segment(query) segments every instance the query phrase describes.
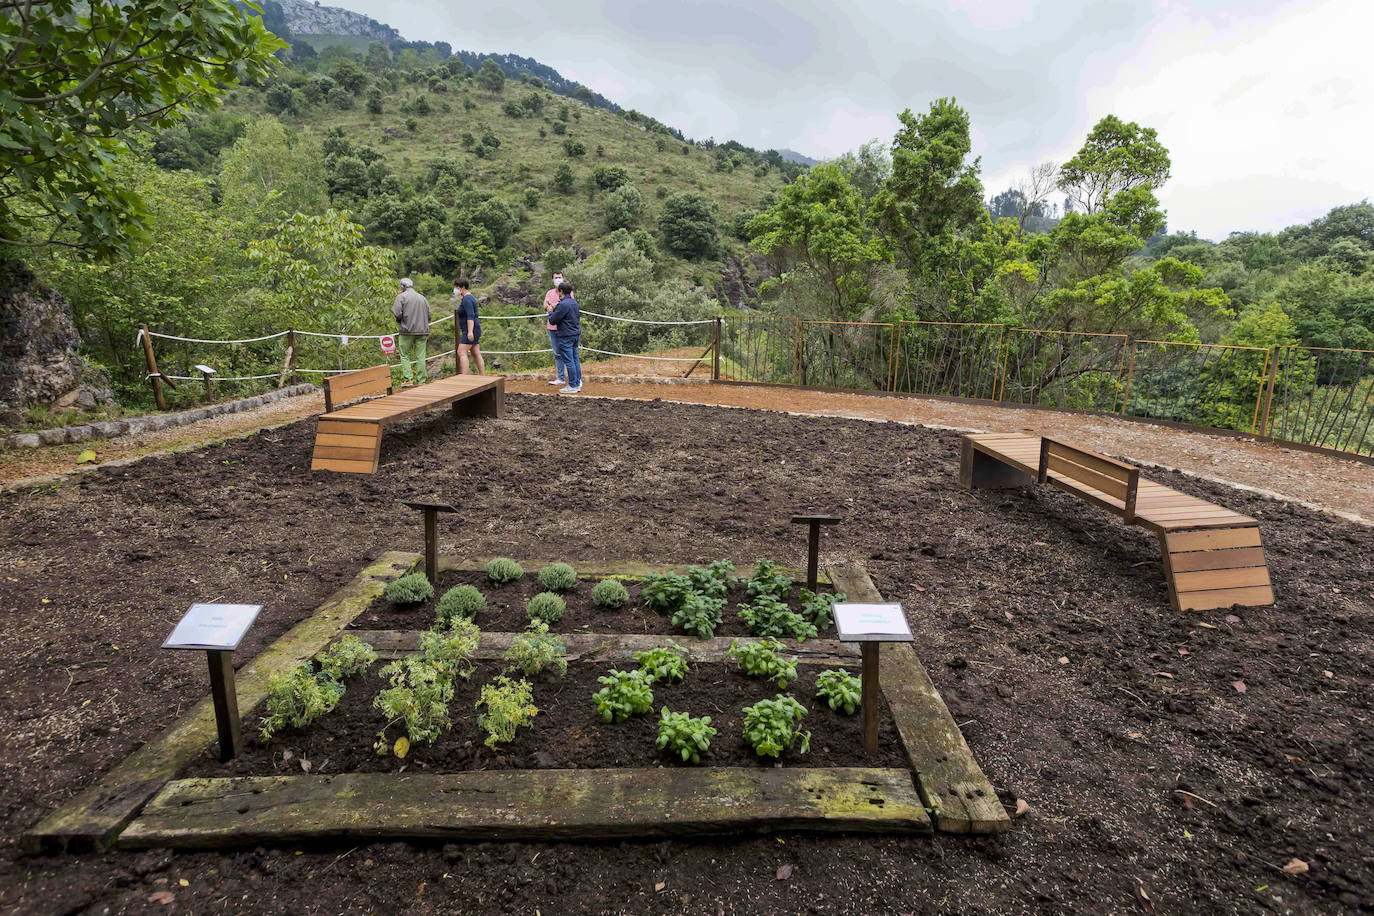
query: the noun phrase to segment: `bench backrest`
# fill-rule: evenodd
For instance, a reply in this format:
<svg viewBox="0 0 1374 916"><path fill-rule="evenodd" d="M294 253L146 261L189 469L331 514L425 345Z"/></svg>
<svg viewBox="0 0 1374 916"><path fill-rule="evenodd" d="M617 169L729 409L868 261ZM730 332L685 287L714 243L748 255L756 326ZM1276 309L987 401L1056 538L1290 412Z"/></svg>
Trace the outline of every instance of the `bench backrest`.
<svg viewBox="0 0 1374 916"><path fill-rule="evenodd" d="M1050 470L1124 502L1124 521L1129 524L1134 521L1139 470L1133 466L1094 452L1088 451L1048 437L1042 437L1038 474L1039 482L1044 483Z"/></svg>
<svg viewBox="0 0 1374 916"><path fill-rule="evenodd" d="M326 413L331 412L335 405L366 397L392 393L392 378L390 365L380 365L359 370L342 373L324 379Z"/></svg>

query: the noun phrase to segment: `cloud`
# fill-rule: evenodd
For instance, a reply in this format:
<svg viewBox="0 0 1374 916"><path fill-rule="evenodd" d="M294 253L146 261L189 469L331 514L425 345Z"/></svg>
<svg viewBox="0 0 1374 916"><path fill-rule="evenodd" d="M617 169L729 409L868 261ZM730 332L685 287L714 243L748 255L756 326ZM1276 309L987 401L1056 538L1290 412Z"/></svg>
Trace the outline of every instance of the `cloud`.
<svg viewBox="0 0 1374 916"><path fill-rule="evenodd" d="M901 109L923 110L936 98L953 96L968 109L989 195L1007 187L1032 163L1071 156L1096 121L1108 113L1156 128L1173 155L1175 179L1162 193L1171 225L1218 238L1233 228L1275 228L1374 193L1363 156L1373 140L1374 81L1367 76L1367 36L1374 32L1374 3L1362 0L992 0L954 5L944 0L829 2L810 0L689 0L671 4L635 0L511 0L495 6L457 8L432 0L346 0L346 6L393 25L408 37L444 40L466 50L517 53L536 58L624 105L648 113L698 138L736 139L755 148L789 147L817 157L835 156L876 136L889 139Z"/></svg>

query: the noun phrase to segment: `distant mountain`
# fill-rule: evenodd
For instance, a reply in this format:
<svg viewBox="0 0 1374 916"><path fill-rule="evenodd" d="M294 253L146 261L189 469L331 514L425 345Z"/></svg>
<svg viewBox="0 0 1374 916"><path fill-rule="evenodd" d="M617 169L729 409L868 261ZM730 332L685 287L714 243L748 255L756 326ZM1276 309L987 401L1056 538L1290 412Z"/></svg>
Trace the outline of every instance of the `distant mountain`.
<svg viewBox="0 0 1374 916"><path fill-rule="evenodd" d="M820 161L792 150L784 148L777 151L785 161L803 165L809 167L817 165Z"/></svg>
<svg viewBox="0 0 1374 916"><path fill-rule="evenodd" d="M264 4L264 18L267 22L268 6L280 6L282 19L290 33L295 36L305 37L315 35L349 35L380 41L387 44L400 42L404 40L396 29L376 21L367 16L339 8L321 5L317 0L268 0Z"/></svg>

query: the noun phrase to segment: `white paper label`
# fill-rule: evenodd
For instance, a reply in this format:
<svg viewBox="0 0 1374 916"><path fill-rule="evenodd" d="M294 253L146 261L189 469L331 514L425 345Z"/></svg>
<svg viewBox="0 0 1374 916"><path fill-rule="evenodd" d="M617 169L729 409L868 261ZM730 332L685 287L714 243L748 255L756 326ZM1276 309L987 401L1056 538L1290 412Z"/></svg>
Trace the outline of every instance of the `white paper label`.
<svg viewBox="0 0 1374 916"><path fill-rule="evenodd" d="M195 604L186 613L163 644L163 648L232 650L236 648L260 611L262 606L237 604Z"/></svg>

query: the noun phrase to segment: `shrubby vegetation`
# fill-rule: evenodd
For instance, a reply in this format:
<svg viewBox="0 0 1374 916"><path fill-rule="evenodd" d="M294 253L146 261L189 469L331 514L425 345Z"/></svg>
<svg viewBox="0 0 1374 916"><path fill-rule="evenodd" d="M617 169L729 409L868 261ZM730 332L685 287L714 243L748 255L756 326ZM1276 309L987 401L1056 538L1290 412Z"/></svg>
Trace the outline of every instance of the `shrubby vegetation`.
<svg viewBox="0 0 1374 916"><path fill-rule="evenodd" d="M817 677L817 695L826 701L830 708L845 715L853 715L861 704L861 693L862 683L861 679L842 669L828 669Z"/></svg>
<svg viewBox="0 0 1374 916"><path fill-rule="evenodd" d="M495 558L487 563L485 569L487 575L490 580L498 584L503 584L517 580L523 576L524 572L522 567L514 561L507 558Z"/></svg>
<svg viewBox="0 0 1374 916"><path fill-rule="evenodd" d="M543 592L533 596L527 603L527 611L529 618L533 621L541 621L547 624L555 623L561 618L566 609L566 601L560 596L552 592Z"/></svg>
<svg viewBox="0 0 1374 916"><path fill-rule="evenodd" d="M741 643L733 639L726 656L737 660L744 672L750 676L767 678L775 681L780 689L784 689L797 678L796 658L783 658L778 654L784 647L777 639L771 638Z"/></svg>
<svg viewBox="0 0 1374 916"><path fill-rule="evenodd" d="M445 592L441 597L436 607L436 626L449 627L459 619L472 619L486 609L486 598L478 589L470 585L459 585Z"/></svg>
<svg viewBox="0 0 1374 916"><path fill-rule="evenodd" d="M398 578L389 583L385 589L385 597L394 604L403 606L417 604L424 601L433 596L434 592L433 586L423 572L416 572Z"/></svg>
<svg viewBox="0 0 1374 916"><path fill-rule="evenodd" d="M576 585L576 572L568 563L556 562L542 568L539 573L540 582L550 591L559 592L568 591Z"/></svg>
<svg viewBox="0 0 1374 916"><path fill-rule="evenodd" d="M674 713L665 705L661 710L661 717L657 737L657 745L660 749L665 750L685 763L696 765L701 763L701 755L709 749L711 739L718 731L711 726L711 718L707 716L693 718L687 713Z"/></svg>
<svg viewBox="0 0 1374 916"><path fill-rule="evenodd" d="M593 694L593 698L598 714L607 722L615 723L623 721L634 715L640 715L650 711L653 704L652 680L643 670L624 671L613 669L606 675L597 679L604 686Z"/></svg>
<svg viewBox="0 0 1374 916"><path fill-rule="evenodd" d="M483 685L477 705L486 707L486 711L478 716L479 725L489 733L483 744L491 749L514 740L517 727L531 727L531 721L538 712L538 708L532 703L533 689L528 680L513 680L505 674L497 676L492 683Z"/></svg>
<svg viewBox="0 0 1374 916"><path fill-rule="evenodd" d="M744 739L759 757L778 758L786 751L800 744L797 752L803 754L809 751L811 732L799 732L800 723L807 710L792 697L780 694L770 700L762 700L746 708L743 730Z"/></svg>
<svg viewBox="0 0 1374 916"><path fill-rule="evenodd" d="M623 606L629 599L629 594L623 583L615 579L603 579L592 589L592 599L599 606L610 608L617 608Z"/></svg>
<svg viewBox="0 0 1374 916"><path fill-rule="evenodd" d="M546 670L553 670L560 677L567 673L566 646L561 637L550 635L548 623L542 620L532 620L525 632L515 637L503 658L527 677L535 676Z"/></svg>

